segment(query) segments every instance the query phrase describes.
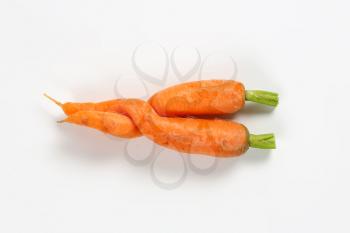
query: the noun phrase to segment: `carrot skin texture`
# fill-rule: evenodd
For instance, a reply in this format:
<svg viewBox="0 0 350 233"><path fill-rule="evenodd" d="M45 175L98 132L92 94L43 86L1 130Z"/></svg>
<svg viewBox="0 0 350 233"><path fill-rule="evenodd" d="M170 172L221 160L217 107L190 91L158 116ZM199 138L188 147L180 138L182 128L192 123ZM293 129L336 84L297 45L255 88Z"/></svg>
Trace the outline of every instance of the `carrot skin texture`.
<svg viewBox="0 0 350 233"><path fill-rule="evenodd" d="M245 87L241 83L231 80L204 80L186 83L169 87L153 95L148 101L157 113L162 116L205 116L225 114L235 113L245 106L245 101L251 101L275 107L278 103L278 94L271 92L255 90L245 90ZM63 104L46 95L50 99L58 105L62 107L63 111L68 115L72 114L78 111L87 110L109 112L116 100L112 100L95 103L73 103L69 102Z"/></svg>
<svg viewBox="0 0 350 233"><path fill-rule="evenodd" d="M88 120L82 121L81 118L88 113L95 113L97 109L106 113L117 114L122 114L130 120L142 134L156 143L165 147L185 153L209 155L219 157L227 157L238 156L244 153L249 147L249 133L245 126L235 122L216 119L200 119L173 117L173 118L159 116L148 102L136 99L116 99L116 100L101 102L96 104L92 103L68 103L61 105L68 116L65 122L88 126L108 133L99 123L94 122L94 118L90 124ZM117 133L112 134L118 136Z"/></svg>
<svg viewBox="0 0 350 233"><path fill-rule="evenodd" d="M108 100L110 101L105 101L96 103L88 102L83 103L71 102L67 102L62 104L61 107L64 112L66 115L70 115L80 111L91 111L108 112L112 112L111 110L116 100Z"/></svg>
<svg viewBox="0 0 350 233"><path fill-rule="evenodd" d="M231 157L243 154L250 146L265 149L275 149L275 138L273 134L255 135L250 135L245 126L231 121L215 119L204 119L182 118L175 116L187 116L216 115L234 113L244 107L246 100L268 105L275 107L278 103L278 94L264 91L246 91L242 83L231 80L204 80L176 85L163 90L152 96L148 102L136 99L117 99L95 103L76 103L70 102L62 103L45 94L50 99L63 109L67 117L64 122L87 126L118 137L131 138L144 135L158 144L184 153L203 154L221 157Z"/></svg>
<svg viewBox="0 0 350 233"><path fill-rule="evenodd" d="M203 80L201 81L189 82L169 87L157 93L150 98L149 102L158 114L164 116L185 116L190 115L194 116L199 115L212 115L227 114L236 112L245 106L245 89L242 83L231 80Z"/></svg>
<svg viewBox="0 0 350 233"><path fill-rule="evenodd" d="M131 120L130 118L121 114L115 113L104 112L92 111L79 111L69 115L67 118L59 122L64 122L76 124L85 126L99 130L99 131L123 138L132 138L141 136L141 133Z"/></svg>
<svg viewBox="0 0 350 233"><path fill-rule="evenodd" d="M114 103L113 111L129 116L142 134L158 144L181 152L195 154L204 154L219 157L229 157L241 155L249 148L249 133L244 125L230 121L215 119L207 120L209 119L177 118L171 118L159 116L147 102L136 99L120 99Z"/></svg>
<svg viewBox="0 0 350 233"><path fill-rule="evenodd" d="M123 137L122 133L114 131L114 127L111 129L103 124L103 118L108 119L109 114L125 115L126 118L121 119L129 126L127 128L133 133L125 135L124 137L133 137L140 136L138 132L133 131L132 124L144 135L158 144L184 153L203 154L221 157L229 157L241 155L249 148L249 133L245 126L234 122L217 119L202 119L184 118L176 117L172 118L159 116L148 102L136 99L117 99L98 103L70 103L58 104L68 116L64 121L65 122L88 126L116 136ZM119 119L112 124L117 124L121 120Z"/></svg>
<svg viewBox="0 0 350 233"><path fill-rule="evenodd" d="M265 149L272 149L276 148L274 134L254 135L250 134L244 125L229 121L214 119L172 118L159 116L148 102L136 99L118 99L96 103L73 103L69 102L64 104L44 94L50 99L63 109L68 116L63 122L71 123L90 127L115 136L127 138L131 138L144 135L160 145L186 153L203 154L221 157L229 157L241 155L250 147Z"/></svg>
<svg viewBox="0 0 350 233"><path fill-rule="evenodd" d="M212 115L227 114L236 112L245 106L245 89L242 83L230 80L203 80L176 85L165 89L152 96L148 101L157 113L162 116L183 116ZM68 102L61 105L63 111L68 115L81 110L110 111L117 100L110 100L96 103L74 103Z"/></svg>
<svg viewBox="0 0 350 233"><path fill-rule="evenodd" d="M172 118L159 116L148 102L136 99L119 99L98 103L97 105L93 103L67 103L63 104L51 98L57 104L61 107L68 116L63 122L72 123L89 127L117 136L132 137L140 136L139 132L134 132L138 129L140 133L158 144L184 153L203 154L220 157L229 157L241 155L249 149L249 133L246 127L235 122L216 119L204 119L182 118L176 117ZM121 132L116 129L115 125L119 125L126 129ZM106 111L107 112L97 111L97 109ZM105 124L109 119L111 123Z"/></svg>

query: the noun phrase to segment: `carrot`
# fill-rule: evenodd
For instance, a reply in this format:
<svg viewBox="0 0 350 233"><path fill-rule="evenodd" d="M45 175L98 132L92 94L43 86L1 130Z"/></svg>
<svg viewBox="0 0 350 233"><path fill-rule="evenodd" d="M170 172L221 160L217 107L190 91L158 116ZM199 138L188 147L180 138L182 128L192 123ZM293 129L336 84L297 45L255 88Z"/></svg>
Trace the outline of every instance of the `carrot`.
<svg viewBox="0 0 350 233"><path fill-rule="evenodd" d="M150 98L149 102L156 111L159 114L163 116L183 116L190 115L194 116L199 115L213 115L233 113L238 111L245 106L245 101L251 101L267 105L274 106L278 105L278 94L264 91L246 91L244 86L240 83L232 80L203 80L201 81L189 82L173 86L165 89L157 93Z"/></svg>
<svg viewBox="0 0 350 233"><path fill-rule="evenodd" d="M107 111L109 107L115 101L108 101L101 103L97 104L93 103L70 103L72 102L62 103L46 94L43 95L52 101L59 106L65 113L68 117L61 121L57 121L60 123L66 122L85 126L99 130L103 132L108 133L112 135L124 138L131 138L141 136L141 134L130 118L124 115L118 113L112 112Z"/></svg>
<svg viewBox="0 0 350 233"><path fill-rule="evenodd" d="M94 128L105 133L111 134L111 135L124 138L132 138L142 136L138 129L130 119L130 118L121 114L115 113L106 112L90 111L80 111L70 115L65 119L58 122L62 123L65 122L70 123L87 126L87 127Z"/></svg>
<svg viewBox="0 0 350 233"><path fill-rule="evenodd" d="M199 154L203 154L221 157L228 157L241 155L250 147L265 149L275 149L275 139L273 134L254 135L249 133L247 129L244 125L230 121L218 119L205 119L183 118L176 117L172 118L159 116L154 110L148 102L136 99L121 99L116 101L112 110L118 112L122 113L130 117L143 135L149 138L158 144L181 152Z"/></svg>
<svg viewBox="0 0 350 233"><path fill-rule="evenodd" d="M220 157L228 157L242 155L250 146L258 148L269 149L275 148L275 143L273 134L261 135L250 135L246 127L241 124L229 121L214 119L204 119L182 118L175 117L171 118L159 116L148 102L135 99L118 99L111 102L104 102L97 106L92 103L74 105L73 103L63 104L49 97L50 99L63 108L66 106L65 112L69 113L67 118L64 122L80 124L100 130L109 133L113 133L119 137L120 133L112 130L101 123L101 112L95 111L98 108L107 110L107 117L112 112L112 114L122 114L130 120L142 134L160 145L185 153L203 154ZM115 129L120 122L124 122L125 129L131 129L132 127L126 118L117 118L113 116L115 120L112 129ZM92 111L82 110L81 108L88 108L95 109ZM132 136L137 136L134 130Z"/></svg>
<svg viewBox="0 0 350 233"><path fill-rule="evenodd" d="M271 106L276 106L278 103L278 94L266 91L252 90L245 90L243 84L230 80L203 80L176 85L165 89L152 96L148 101L156 112L162 116L190 116L215 115L233 113L238 111L245 106L245 101L251 101ZM66 114L69 115L78 111L85 110L101 111L105 112L112 108L116 100L110 100L97 103L58 103Z"/></svg>
<svg viewBox="0 0 350 233"><path fill-rule="evenodd" d="M104 102L94 103L88 102L84 103L70 102L62 103L59 101L51 97L45 93L44 94L45 98L46 97L59 106L60 106L66 115L70 115L80 111L95 111L106 112L110 112L109 109L112 109L114 104L115 104L116 100L102 101Z"/></svg>

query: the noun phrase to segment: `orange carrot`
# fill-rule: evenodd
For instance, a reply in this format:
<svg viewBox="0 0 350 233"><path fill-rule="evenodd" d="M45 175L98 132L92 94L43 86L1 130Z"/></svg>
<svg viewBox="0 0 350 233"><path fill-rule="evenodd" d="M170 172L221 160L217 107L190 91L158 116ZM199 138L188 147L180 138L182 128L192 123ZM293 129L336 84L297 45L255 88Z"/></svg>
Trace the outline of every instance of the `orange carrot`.
<svg viewBox="0 0 350 233"><path fill-rule="evenodd" d="M121 114L115 113L106 112L90 111L80 111L70 115L65 119L58 122L65 122L70 123L87 126L87 127L94 128L105 133L111 134L111 135L124 138L132 138L142 136L138 129L130 119L130 118Z"/></svg>
<svg viewBox="0 0 350 233"><path fill-rule="evenodd" d="M111 108L112 110L113 106L117 100L113 100L105 101L97 103L86 102L84 103L70 102L62 103L55 99L44 93L45 98L46 97L62 108L62 109L66 115L70 115L80 111L91 111L110 112L114 112L110 110Z"/></svg>
<svg viewBox="0 0 350 233"><path fill-rule="evenodd" d="M246 100L260 103L272 106L276 106L278 102L278 95L275 93L263 91L246 91L244 86L240 83L232 80L203 80L201 81L189 82L173 86L165 89L157 93L150 98L149 102L158 114L165 116L183 116L190 115L194 116L199 115L213 115L233 113L238 111L244 107Z"/></svg>
<svg viewBox="0 0 350 233"><path fill-rule="evenodd" d="M199 154L203 154L221 157L228 157L242 155L250 146L261 148L275 148L273 135L250 135L246 127L241 124L229 121L214 119L209 120L205 119L179 118L171 118L159 116L153 109L150 104L144 101L135 99L122 99L114 100L112 105L109 101L97 106L91 103L76 105L72 103L66 105L52 99L54 101L63 108L66 106L65 112L71 113L65 121L78 124L82 124L108 133L112 132L119 137L120 131L116 133L108 127L101 123L101 113L96 114L96 111L90 111L82 110L82 108L94 108L92 109L102 108L106 109L113 114L119 113L125 115L136 127L142 134L158 144L181 152ZM125 129L131 129L130 122L124 118L117 118L114 117L113 125L118 125L120 120L124 121ZM78 106L79 110L76 108L71 106Z"/></svg>
<svg viewBox="0 0 350 233"><path fill-rule="evenodd" d="M102 102L98 104L92 103L70 103L72 102L62 103L46 94L43 95L45 96L59 106L65 113L68 117L58 123L66 122L85 126L99 130L103 132L108 133L115 136L126 138L131 138L141 136L141 134L130 118L124 115L114 112L109 112L107 111L109 107L114 101L110 101Z"/></svg>
<svg viewBox="0 0 350 233"><path fill-rule="evenodd" d="M165 89L152 96L148 101L156 112L162 116L186 116L215 115L233 113L239 111L245 105L245 101L252 101L272 106L276 106L278 102L278 95L275 93L263 91L246 91L242 83L230 80L203 80L176 85ZM67 115L83 110L88 110L108 112L112 111L114 103L118 100L112 100L95 103L73 103L69 102L63 104L59 103L55 100L62 108Z"/></svg>
<svg viewBox="0 0 350 233"><path fill-rule="evenodd" d="M140 131L144 135L158 144L181 152L199 154L203 154L224 157L240 155L245 152L248 148L249 135L247 130L243 125L229 121L221 120L212 120L185 118L169 118L159 116L148 103L141 100L133 99L122 99L114 101L112 112L113 111L127 115Z"/></svg>

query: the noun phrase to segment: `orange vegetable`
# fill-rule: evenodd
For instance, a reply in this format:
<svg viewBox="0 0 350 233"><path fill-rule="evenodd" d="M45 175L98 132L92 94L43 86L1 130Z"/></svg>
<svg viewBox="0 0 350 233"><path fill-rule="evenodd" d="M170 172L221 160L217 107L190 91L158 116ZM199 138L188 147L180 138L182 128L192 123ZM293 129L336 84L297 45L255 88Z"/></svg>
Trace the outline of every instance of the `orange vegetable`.
<svg viewBox="0 0 350 233"><path fill-rule="evenodd" d="M43 94L48 98L61 107L68 117L58 123L66 122L85 126L99 130L103 132L108 133L112 135L124 138L131 138L141 136L141 133L130 118L124 115L118 113L106 111L109 105L108 104L80 103L62 103L54 99L46 94Z"/></svg>
<svg viewBox="0 0 350 233"><path fill-rule="evenodd" d="M274 139L273 135L265 135L257 140L257 136L249 134L245 126L234 122L216 119L171 118L159 116L153 109L150 104L144 101L135 99L120 99L98 103L67 103L63 104L49 97L64 110L68 117L64 122L79 124L94 128L117 136L121 136L121 132L116 130L114 126L120 124L122 127L122 132L128 132L127 136L138 136L138 132L135 130L134 126L144 135L158 144L178 151L188 153L203 154L221 157L227 157L240 155L246 151L252 144L256 147L267 148L274 148ZM107 119L111 119L113 127L108 127L103 123L103 111L108 115ZM126 118L119 117L122 113Z"/></svg>
<svg viewBox="0 0 350 233"><path fill-rule="evenodd" d="M180 84L165 89L157 93L150 98L149 102L158 114L165 116L183 116L190 115L194 116L199 115L212 115L227 114L236 112L243 108L246 100L268 105L272 106L276 106L278 102L278 95L275 93L263 91L246 91L244 86L240 83L232 80L203 80Z"/></svg>
<svg viewBox="0 0 350 233"><path fill-rule="evenodd" d="M247 100L256 102L272 106L276 106L278 103L278 95L275 93L263 91L246 91L242 83L230 80L203 80L176 85L165 89L152 96L148 101L156 112L162 116L191 116L212 115L216 115L232 113L239 111L245 104ZM108 111L112 108L116 100L110 100L97 103L69 103L62 104L62 108L67 115L83 110Z"/></svg>
<svg viewBox="0 0 350 233"><path fill-rule="evenodd" d="M116 113L93 111L80 111L70 115L65 119L58 122L64 122L82 125L102 131L102 132L110 134L114 136L125 138L131 138L138 137L142 135L138 129L130 119L130 118L121 114Z"/></svg>

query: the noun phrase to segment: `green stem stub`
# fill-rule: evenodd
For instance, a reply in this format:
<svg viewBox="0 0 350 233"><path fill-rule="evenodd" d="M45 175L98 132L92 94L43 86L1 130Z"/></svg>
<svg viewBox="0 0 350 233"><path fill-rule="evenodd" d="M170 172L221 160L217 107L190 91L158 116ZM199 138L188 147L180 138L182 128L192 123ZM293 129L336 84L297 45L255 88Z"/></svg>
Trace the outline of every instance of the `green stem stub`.
<svg viewBox="0 0 350 233"><path fill-rule="evenodd" d="M264 91L258 90L247 90L245 93L246 96L245 97L247 101L250 101L258 103L267 105L272 106L274 107L278 105L279 99L278 94L273 92Z"/></svg>
<svg viewBox="0 0 350 233"><path fill-rule="evenodd" d="M254 148L265 149L275 149L276 147L274 134L264 134L258 135L250 134L249 137L249 146Z"/></svg>

